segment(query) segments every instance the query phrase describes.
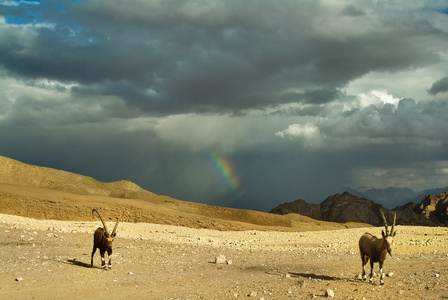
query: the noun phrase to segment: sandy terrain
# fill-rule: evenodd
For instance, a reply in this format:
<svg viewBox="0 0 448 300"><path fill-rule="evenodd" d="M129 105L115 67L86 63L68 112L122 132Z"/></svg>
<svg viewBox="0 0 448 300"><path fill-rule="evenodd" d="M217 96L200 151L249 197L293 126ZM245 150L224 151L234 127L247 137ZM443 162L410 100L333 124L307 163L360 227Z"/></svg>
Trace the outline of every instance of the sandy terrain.
<svg viewBox="0 0 448 300"><path fill-rule="evenodd" d="M325 297L326 290L332 290L336 299L448 299L448 228L405 227L399 226L393 249L394 259L388 257L385 263L385 285L381 286L376 275L373 285L360 280L360 260L357 248L357 239L367 230L379 235L382 228L361 228L321 231L287 232L250 230L246 231L222 231L145 223L120 223L114 245L112 270L100 270L100 256L96 254L94 260L94 269L89 267L93 232L101 223L97 221L57 221L32 219L10 215L0 214L0 298L5 299L99 299L103 298L158 299L307 299ZM215 263L215 258L224 255L226 263ZM114 224L108 222L108 227L112 228Z"/></svg>
<svg viewBox="0 0 448 300"><path fill-rule="evenodd" d="M361 265L357 243L360 236L367 230L380 237L381 229L358 223L341 224L319 221L295 214L283 216L253 211L232 209L182 201L148 192L129 181L102 183L92 178L58 170L29 165L0 156L0 299L282 299L323 298L327 290L332 290L335 299L448 299L448 228L408 227L399 226L393 249L394 259L388 257L385 263L385 285L381 286L377 275L372 285L359 279ZM115 225L112 221L124 211L124 217L118 228L118 237L114 240L112 270L100 269L101 260L98 251L94 258L94 268L89 267L93 241L93 233L102 223L91 215L92 208L97 208L111 229Z"/></svg>

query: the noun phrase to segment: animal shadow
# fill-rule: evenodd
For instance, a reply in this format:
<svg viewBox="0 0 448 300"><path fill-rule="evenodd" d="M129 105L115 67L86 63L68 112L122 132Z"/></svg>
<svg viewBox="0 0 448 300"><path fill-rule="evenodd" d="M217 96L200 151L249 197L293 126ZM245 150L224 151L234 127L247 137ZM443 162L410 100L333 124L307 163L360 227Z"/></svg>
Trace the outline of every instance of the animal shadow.
<svg viewBox="0 0 448 300"><path fill-rule="evenodd" d="M343 280L340 278L331 276L314 274L315 273L307 273L293 272L289 272L289 274L293 277L298 277L314 279L326 280L330 281L337 280Z"/></svg>
<svg viewBox="0 0 448 300"><path fill-rule="evenodd" d="M91 265L77 260L75 259L69 259L68 258L67 263L78 266L87 268L91 268Z"/></svg>

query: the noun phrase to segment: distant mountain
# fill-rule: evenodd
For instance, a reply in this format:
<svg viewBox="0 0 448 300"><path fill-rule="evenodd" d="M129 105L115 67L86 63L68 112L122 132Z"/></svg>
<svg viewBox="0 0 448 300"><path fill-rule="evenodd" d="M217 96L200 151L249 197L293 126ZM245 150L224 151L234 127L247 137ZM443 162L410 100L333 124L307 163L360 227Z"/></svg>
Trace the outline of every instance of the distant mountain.
<svg viewBox="0 0 448 300"><path fill-rule="evenodd" d="M269 213L279 214L280 215L284 215L292 213L296 213L318 220L322 220L322 216L321 212L320 205L314 204L308 204L304 199L299 199L293 202L284 203L272 209Z"/></svg>
<svg viewBox="0 0 448 300"><path fill-rule="evenodd" d="M287 213L295 213L311 217L315 219L341 223L352 222L357 222L371 224L377 226L383 225L382 220L379 212L380 208L384 209L386 215L393 214L388 210L383 208L380 204L376 204L372 201L353 195L347 191L343 193L330 196L319 205L306 203L304 200L300 199L290 203L284 203L271 210L270 213L282 214Z"/></svg>
<svg viewBox="0 0 448 300"><path fill-rule="evenodd" d="M323 219L329 221L342 223L351 222L358 222L357 220L361 220L360 222L379 226L383 224L379 210L384 207L364 198L357 197L345 191L343 194L337 194L330 196L320 204ZM383 209L386 215L389 214L388 210Z"/></svg>
<svg viewBox="0 0 448 300"><path fill-rule="evenodd" d="M344 190L356 196L370 200L380 204L387 208L391 209L395 207L404 205L410 202L420 203L423 197L430 194L438 194L448 189L448 185L447 187L441 188L428 189L423 191L415 192L411 189L407 188L400 188L390 187L382 189L378 188L364 187L355 188L345 187Z"/></svg>
<svg viewBox="0 0 448 300"><path fill-rule="evenodd" d="M412 198L409 199L409 202L420 203L425 196L430 195L436 195L444 192L448 190L448 185L447 187L430 189L424 190L416 193L416 195Z"/></svg>
<svg viewBox="0 0 448 300"><path fill-rule="evenodd" d="M365 198L360 197L347 192L340 194L331 195L319 205L307 203L301 199L288 203L284 203L272 209L269 213L282 214L295 213L311 217L318 220L336 222L340 223L355 222L367 223L376 226L383 226L383 221L380 214L380 209L383 210L390 223L394 217L392 211L396 212L396 225L444 226L448 225L448 217L447 213L448 205L448 188L445 192L435 195L428 195L422 199L421 204L416 204L412 202L397 207L392 210L386 208L379 204Z"/></svg>
<svg viewBox="0 0 448 300"><path fill-rule="evenodd" d="M362 187L357 189L347 188L346 187L346 191L356 196L364 198L373 201L382 205L390 209L399 205L407 203L416 196L416 193L412 190L408 188L399 188L389 187L384 189L374 188Z"/></svg>

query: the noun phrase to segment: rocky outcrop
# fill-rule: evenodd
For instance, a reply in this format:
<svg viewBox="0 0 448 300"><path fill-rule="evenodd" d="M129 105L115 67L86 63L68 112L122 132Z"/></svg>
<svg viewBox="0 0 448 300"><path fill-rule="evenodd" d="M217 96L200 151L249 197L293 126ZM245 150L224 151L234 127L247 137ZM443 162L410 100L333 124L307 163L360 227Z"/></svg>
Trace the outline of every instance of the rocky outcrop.
<svg viewBox="0 0 448 300"><path fill-rule="evenodd" d="M414 210L423 216L427 219L431 220L443 225L448 225L448 190L436 195L428 195L423 198L421 204Z"/></svg>
<svg viewBox="0 0 448 300"><path fill-rule="evenodd" d="M372 201L355 196L345 191L343 194L337 194L330 196L320 204L323 220L342 223L351 222L357 222L371 224L377 226L383 225L380 213L380 209L384 210L386 217L390 214L391 216L389 220L393 220L392 213L388 210L384 208L379 204L376 204Z"/></svg>
<svg viewBox="0 0 448 300"><path fill-rule="evenodd" d="M269 213L281 214L296 213L319 220L342 223L351 222L355 222L371 224L377 226L383 225L383 223L379 210L383 209L389 221L392 222L393 217L391 212L380 205L366 199L355 196L345 191L343 194L336 194L329 197L319 205L306 203L305 200L301 199L288 203L284 203L272 209Z"/></svg>
<svg viewBox="0 0 448 300"><path fill-rule="evenodd" d="M402 206L399 206L393 209L397 214L398 223L403 225L418 226L439 226L439 223L429 219L422 215L418 213L418 207L420 206L412 202L410 202Z"/></svg>
<svg viewBox="0 0 448 300"><path fill-rule="evenodd" d="M448 190L438 195L428 195L423 198L420 205L411 202L405 205L394 208L392 211L383 207L383 206L365 198L359 197L347 192L340 194L331 195L320 204L307 204L305 200L301 199L288 203L284 203L271 210L270 213L281 214L296 213L310 217L318 220L342 223L351 222L367 223L376 226L383 226L383 221L380 214L380 209L383 210L388 221L392 223L394 211L396 214L396 225L442 226L448 226Z"/></svg>

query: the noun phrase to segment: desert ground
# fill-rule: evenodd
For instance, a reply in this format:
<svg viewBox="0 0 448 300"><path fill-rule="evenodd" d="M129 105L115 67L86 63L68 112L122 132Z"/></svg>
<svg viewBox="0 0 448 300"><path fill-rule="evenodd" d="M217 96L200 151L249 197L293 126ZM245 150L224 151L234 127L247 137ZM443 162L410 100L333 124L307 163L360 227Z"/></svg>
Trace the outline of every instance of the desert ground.
<svg viewBox="0 0 448 300"><path fill-rule="evenodd" d="M4 214L0 214L0 251L1 255L0 274L0 298L5 299L182 299L302 299L323 298L330 289L336 299L448 299L448 228L410 227L399 226L393 249L393 258L387 257L385 264L385 285L380 285L377 273L372 284L360 280L361 266L357 245L358 238L367 230L380 236L381 228L357 228L330 230L294 232L257 230L225 231L146 223L120 223L113 247L112 268L107 270L100 269L101 260L98 251L94 258L94 267L90 268L90 258L93 241L93 231L101 225L101 221L73 221L41 220ZM107 222L108 228L113 228L114 222Z"/></svg>
<svg viewBox="0 0 448 300"><path fill-rule="evenodd" d="M376 228L366 224L352 223L342 224L318 221L296 214L283 216L247 210L240 210L181 201L149 192L128 181L102 183L92 178L63 171L29 165L0 156L0 299L261 299L302 299L323 298L333 295L335 299L448 299L448 228L399 226L393 247L393 258L387 257L384 268L385 284L380 286L377 274L372 285L361 280L361 261L357 244L361 235L368 231L380 237L382 228ZM98 209L111 231L117 217L124 213L113 244L112 269L100 269L101 262L99 251L95 254L93 269L90 265L94 230L102 225L98 217L92 217L92 208Z"/></svg>

